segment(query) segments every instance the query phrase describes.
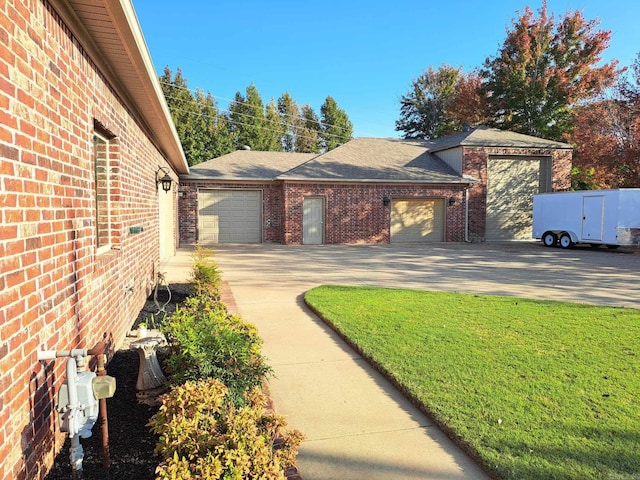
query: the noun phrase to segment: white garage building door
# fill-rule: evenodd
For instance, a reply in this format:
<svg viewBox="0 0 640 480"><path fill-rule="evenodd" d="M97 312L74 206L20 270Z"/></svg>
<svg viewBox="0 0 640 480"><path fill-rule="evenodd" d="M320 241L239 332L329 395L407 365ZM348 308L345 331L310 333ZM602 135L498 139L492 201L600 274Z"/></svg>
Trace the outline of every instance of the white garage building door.
<svg viewBox="0 0 640 480"><path fill-rule="evenodd" d="M391 243L413 243L440 242L444 241L445 236L444 199L394 199L392 203L391 216Z"/></svg>
<svg viewBox="0 0 640 480"><path fill-rule="evenodd" d="M513 240L532 240L532 215L533 195L551 190L551 159L544 157L495 157L489 159L487 170L488 183L487 194L486 241Z"/></svg>
<svg viewBox="0 0 640 480"><path fill-rule="evenodd" d="M261 225L262 221L262 192L258 190L241 190L222 189L218 190L200 190L198 194L199 230L198 241L203 244L234 243L260 243L262 239Z"/></svg>

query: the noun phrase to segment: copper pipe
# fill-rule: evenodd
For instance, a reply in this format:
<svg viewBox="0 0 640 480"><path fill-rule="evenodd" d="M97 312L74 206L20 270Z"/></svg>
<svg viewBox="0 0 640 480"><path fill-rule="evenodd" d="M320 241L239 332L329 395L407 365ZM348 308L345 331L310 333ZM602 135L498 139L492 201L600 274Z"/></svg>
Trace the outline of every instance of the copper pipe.
<svg viewBox="0 0 640 480"><path fill-rule="evenodd" d="M99 417L101 422L102 438L102 459L103 467L107 470L110 466L110 454L109 443L108 424L106 399L104 398L99 400ZM96 372L98 376L104 376L107 374L105 366L105 359L106 355L104 353L105 346L104 342L98 342L93 348L87 351L88 354L96 357L97 363L97 370Z"/></svg>

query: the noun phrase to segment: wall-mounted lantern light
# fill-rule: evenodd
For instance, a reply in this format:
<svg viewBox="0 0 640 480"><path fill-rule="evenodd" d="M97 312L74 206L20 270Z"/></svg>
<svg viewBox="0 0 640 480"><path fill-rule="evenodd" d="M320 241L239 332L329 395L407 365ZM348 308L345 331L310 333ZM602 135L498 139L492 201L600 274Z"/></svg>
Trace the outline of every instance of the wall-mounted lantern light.
<svg viewBox="0 0 640 480"><path fill-rule="evenodd" d="M456 203L456 199L454 197L450 197L448 200L448 205L450 206L454 206Z"/></svg>
<svg viewBox="0 0 640 480"><path fill-rule="evenodd" d="M387 196L383 196L382 200L383 204L384 208L385 207L389 206L391 201L389 197Z"/></svg>
<svg viewBox="0 0 640 480"><path fill-rule="evenodd" d="M160 183L163 191L168 192L170 191L172 186L173 180L169 174L169 170L163 167L159 167L156 173L156 189Z"/></svg>

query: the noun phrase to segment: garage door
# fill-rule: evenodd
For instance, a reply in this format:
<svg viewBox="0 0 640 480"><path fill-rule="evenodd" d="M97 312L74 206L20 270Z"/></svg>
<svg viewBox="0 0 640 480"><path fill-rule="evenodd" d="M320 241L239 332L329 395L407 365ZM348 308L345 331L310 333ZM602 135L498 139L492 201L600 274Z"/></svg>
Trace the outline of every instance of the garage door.
<svg viewBox="0 0 640 480"><path fill-rule="evenodd" d="M438 242L444 241L444 199L395 199L392 201L391 218L391 243Z"/></svg>
<svg viewBox="0 0 640 480"><path fill-rule="evenodd" d="M202 190L198 191L199 215L199 230L198 241L203 244L232 243L260 243L262 239L261 226L262 195L260 190Z"/></svg>
<svg viewBox="0 0 640 480"><path fill-rule="evenodd" d="M487 173L488 178L487 195L486 241L515 240L530 240L532 236L532 209L533 195L547 190L550 177L551 162L546 159L521 157L522 158L509 158L489 159Z"/></svg>

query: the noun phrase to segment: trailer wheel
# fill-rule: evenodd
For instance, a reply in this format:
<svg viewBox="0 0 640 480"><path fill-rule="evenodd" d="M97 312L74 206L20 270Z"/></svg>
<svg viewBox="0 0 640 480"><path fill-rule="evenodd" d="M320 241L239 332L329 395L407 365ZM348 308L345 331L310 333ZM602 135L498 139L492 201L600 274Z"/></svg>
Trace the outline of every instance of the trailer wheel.
<svg viewBox="0 0 640 480"><path fill-rule="evenodd" d="M568 233L564 233L559 237L559 241L561 248L566 249L570 248L573 246L573 242L569 234Z"/></svg>
<svg viewBox="0 0 640 480"><path fill-rule="evenodd" d="M552 247L556 245L558 240L558 238L556 234L552 232L545 232L542 237L543 244L548 247Z"/></svg>

